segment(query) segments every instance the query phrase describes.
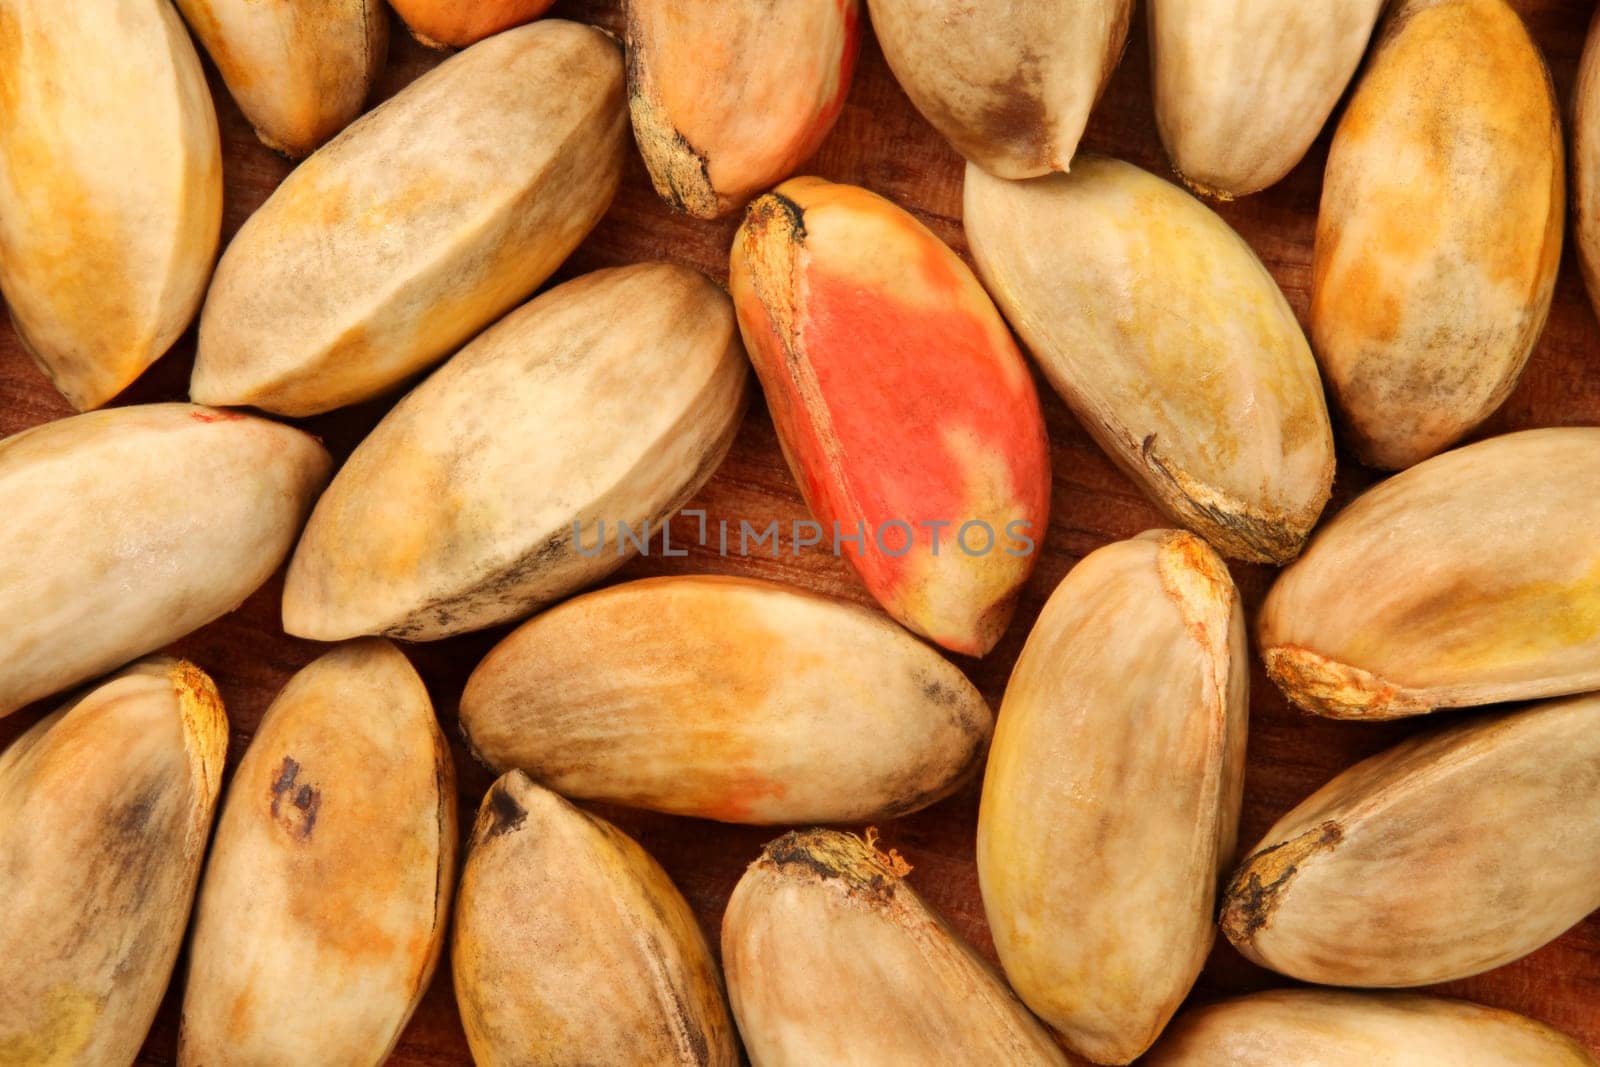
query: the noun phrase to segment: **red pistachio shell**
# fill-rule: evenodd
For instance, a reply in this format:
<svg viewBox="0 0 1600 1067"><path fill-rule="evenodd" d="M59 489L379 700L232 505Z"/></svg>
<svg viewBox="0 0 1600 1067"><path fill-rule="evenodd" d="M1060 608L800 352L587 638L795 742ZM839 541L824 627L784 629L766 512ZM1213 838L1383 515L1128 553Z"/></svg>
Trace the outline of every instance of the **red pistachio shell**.
<svg viewBox="0 0 1600 1067"><path fill-rule="evenodd" d="M538 18L552 6L553 0L391 0L391 4L416 39L427 47L438 49L466 47L495 34Z"/></svg>
<svg viewBox="0 0 1600 1067"><path fill-rule="evenodd" d="M799 177L753 203L734 242L731 282L740 324L791 467L830 544L835 523L843 536L865 531L865 547L839 542L871 592L897 621L952 650L981 656L995 644L1011 617L1015 595L1033 568L1033 548L1046 529L1049 495L1048 447L1034 384L1004 321L970 270L944 243L898 206L862 188Z"/></svg>

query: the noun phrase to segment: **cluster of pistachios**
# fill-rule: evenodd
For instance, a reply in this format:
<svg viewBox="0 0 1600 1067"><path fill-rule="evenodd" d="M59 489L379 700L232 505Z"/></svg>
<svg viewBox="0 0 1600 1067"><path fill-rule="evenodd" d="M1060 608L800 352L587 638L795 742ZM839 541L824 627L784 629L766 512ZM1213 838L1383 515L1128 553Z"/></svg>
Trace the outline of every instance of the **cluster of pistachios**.
<svg viewBox="0 0 1600 1067"><path fill-rule="evenodd" d="M829 135L848 97L865 13L857 0L630 0L624 38L543 14L550 0L391 0L413 36L457 53L363 116L391 31L379 0L0 0L0 282L19 338L79 414L0 441L0 717L46 697L64 700L0 756L0 1065L132 1063L188 940L179 1063L380 1064L395 1047L449 942L456 1003L478 1064L951 1064L1597 1063L1561 1033L1504 1011L1414 995L1281 990L1180 1013L1220 931L1251 961L1309 983L1368 988L1416 987L1471 976L1529 954L1600 907L1600 428L1532 429L1457 447L1514 388L1550 310L1566 201L1562 129L1543 58L1507 0L1397 0L1379 25L1381 0L1149 0L1156 123L1182 185L1079 146L1128 36L1132 0L867 0L884 57L918 111L967 159L963 222L976 269L903 207L865 188L794 175ZM751 370L797 485L818 525L860 531L850 560L879 612L761 579L686 574L595 589L702 488L730 450L753 392ZM1253 625L1267 673L1294 703L1318 715L1372 721L1509 701L1543 701L1450 724L1348 769L1291 811L1239 859L1251 664L1246 613L1224 558L1284 566ZM1003 638L1049 531L1052 456L1029 358L1104 450L1177 526L1100 547L1062 579L1026 638L998 715L944 651L982 657ZM225 786L228 715L209 676L159 650L236 608L284 565L283 629L333 646L281 689ZM629 125L657 193L677 211L710 220L742 210L726 285L665 261L594 271L537 293L606 215L629 162ZM919 811L981 779L975 866L998 969L913 892L900 854L842 830ZM1328 152L1306 331L1256 252L1198 197L1243 197L1281 180L1307 152L1366 57ZM717 953L665 870L588 802L782 829L731 891ZM430 641L511 623L460 694L459 724L474 755L495 771L459 863L456 773L427 686L393 640ZM223 190L217 119L190 29L265 144L302 160L218 256ZM1583 268L1600 291L1600 31L1580 78L1574 185ZM307 417L389 394L426 371L340 466L304 431L236 408ZM137 378L198 318L190 401L101 408ZM1337 431L1362 463L1400 471L1328 519Z"/></svg>

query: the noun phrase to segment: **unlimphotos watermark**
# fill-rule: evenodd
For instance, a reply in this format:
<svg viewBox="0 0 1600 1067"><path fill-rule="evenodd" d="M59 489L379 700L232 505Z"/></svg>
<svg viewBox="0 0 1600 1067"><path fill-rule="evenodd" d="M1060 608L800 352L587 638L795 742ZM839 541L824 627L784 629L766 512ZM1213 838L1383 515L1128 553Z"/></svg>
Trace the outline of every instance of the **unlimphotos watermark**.
<svg viewBox="0 0 1600 1067"><path fill-rule="evenodd" d="M787 542L789 555L798 556L803 550L815 548L841 557L850 546L858 557L873 551L895 559L906 555L920 544L926 544L935 557L947 551L978 558L998 551L1013 557L1028 557L1037 550L1030 521L1013 520L1000 529L983 520L886 520L872 527L860 520L852 528L835 521L829 530L813 519L794 520L786 524L774 519L760 526L747 520L718 519L713 523L703 509L680 511L680 516L697 520L698 536L674 545L671 520L634 524L624 520L573 520L573 546L578 553L591 559L605 554L680 557L688 556L691 544L700 548L714 548L719 556L781 556Z"/></svg>

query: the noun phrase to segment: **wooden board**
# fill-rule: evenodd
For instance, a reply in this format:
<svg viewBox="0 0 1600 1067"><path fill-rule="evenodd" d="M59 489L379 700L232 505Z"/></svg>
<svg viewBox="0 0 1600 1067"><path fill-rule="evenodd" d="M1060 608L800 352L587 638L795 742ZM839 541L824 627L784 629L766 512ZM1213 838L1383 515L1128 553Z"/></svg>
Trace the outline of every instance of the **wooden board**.
<svg viewBox="0 0 1600 1067"><path fill-rule="evenodd" d="M911 108L869 36L849 102L837 129L808 170L875 190L905 205L957 249L966 252L959 219L962 162ZM989 658L961 662L995 707L1028 628L1050 592L1076 560L1101 545L1165 523L1157 511L1114 469L1041 380L1055 465L1051 526L1013 627ZM1275 818L1342 768L1416 730L1418 724L1366 725L1313 720L1288 708L1257 665L1252 677L1252 720L1241 846L1252 845ZM313 643L287 638L278 627L281 574L234 613L171 647L212 673L225 698L233 727L228 769L236 764L270 700L290 675L323 651ZM1568 249L1549 326L1519 388L1479 436L1536 426L1600 423L1600 333ZM1600 1053L1600 917L1596 915L1548 947L1507 967L1443 988L1449 993L1528 1014L1561 1028ZM656 257L683 262L724 280L734 221L710 225L674 215L654 197L641 163L634 158L613 209L559 276ZM880 827L884 839L914 864L913 885L986 955L994 957L975 880L973 841L976 787L925 812ZM724 901L746 865L776 832L605 810L663 862L716 944ZM1307 308L1313 234L1327 131L1304 163L1274 189L1220 209L1271 268L1303 322ZM808 515L777 447L770 421L758 403L750 413L729 459L693 504L716 519L789 522ZM1086 144L1166 175L1166 163L1154 130L1142 17L1115 80L1092 121ZM455 743L464 830L492 776L461 747L454 714L463 682L480 657L506 629L408 648ZM812 550L796 558L719 559L714 547L681 559L641 558L622 570L619 579L678 572L734 572L785 581L864 603L871 602L845 562ZM260 146L211 70L224 140L227 189L225 239L262 202L290 166ZM0 328L0 435L72 414L4 328ZM445 964L390 1062L416 1065L469 1063ZM1516 0L1549 63L1566 107L1590 9L1589 0ZM1196 1001L1288 983L1245 962L1225 944L1214 952L1194 994ZM387 409L393 397L303 422L342 459ZM192 333L118 402L183 399L192 356ZM390 95L438 60L397 31L379 96ZM179 973L139 1062L170 1065L175 1059ZM553 13L621 30L619 0L562 0ZM1269 568L1235 565L1232 570L1253 613L1273 575ZM1334 509L1374 478L1348 462L1340 466ZM49 702L0 721L0 745L8 742L42 715ZM692 519L674 528L674 543L693 541Z"/></svg>

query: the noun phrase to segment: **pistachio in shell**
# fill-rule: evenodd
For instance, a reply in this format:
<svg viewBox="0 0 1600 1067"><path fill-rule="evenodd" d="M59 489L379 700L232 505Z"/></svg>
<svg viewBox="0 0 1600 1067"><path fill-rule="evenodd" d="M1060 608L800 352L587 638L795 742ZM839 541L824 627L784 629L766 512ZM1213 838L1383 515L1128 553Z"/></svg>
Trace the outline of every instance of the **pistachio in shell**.
<svg viewBox="0 0 1600 1067"><path fill-rule="evenodd" d="M294 675L268 709L229 785L198 900L182 1012L179 1065L282 1062L379 1065L386 1059L427 987L444 943L457 839L455 781L450 755L422 680L400 652L386 641L364 640L333 649Z"/></svg>
<svg viewBox="0 0 1600 1067"><path fill-rule="evenodd" d="M1402 470L1452 445L1494 412L1514 388L1547 320L1561 254L1565 212L1564 145L1554 93L1541 53L1506 0L1402 0L1391 5L1373 53L1336 129L1325 173L1312 266L1311 340L1355 457L1371 467Z"/></svg>
<svg viewBox="0 0 1600 1067"><path fill-rule="evenodd" d="M552 5L555 0L390 0L390 4L416 40L424 46L438 50L463 48L542 16Z"/></svg>
<svg viewBox="0 0 1600 1067"><path fill-rule="evenodd" d="M236 608L279 568L331 469L331 458L310 434L262 419L184 403L131 406L92 412L38 426L0 441L0 513L5 514L7 545L0 566L0 716L120 666L178 639Z"/></svg>
<svg viewBox="0 0 1600 1067"><path fill-rule="evenodd" d="M164 0L104 0L95 4L44 0L8 0L0 14L0 258L0 288L20 342L67 400L80 411L100 407L124 390L175 343L199 309L218 250L224 189L217 118L199 59L177 12Z"/></svg>
<svg viewBox="0 0 1600 1067"><path fill-rule="evenodd" d="M1340 774L1278 821L1234 873L1221 909L1220 928L1248 959L1293 977L1323 984L1366 987L1410 987L1464 978L1516 960L1561 935L1600 905L1600 697L1586 695L1477 719L1403 743Z"/></svg>
<svg viewBox="0 0 1600 1067"><path fill-rule="evenodd" d="M904 881L910 867L894 853L883 854L868 840L829 829L790 833L770 843L733 889L722 924L722 953L732 1005L751 1062L759 1067L801 1067L822 1063L851 1067L875 1067L885 1064L1001 1064L1030 1067L1071 1063L995 972Z"/></svg>
<svg viewBox="0 0 1600 1067"><path fill-rule="evenodd" d="M1176 522L1198 533L1229 558L1283 564L1296 556L1331 494L1335 458L1331 426L1315 360L1291 308L1273 278L1243 239L1216 214L1178 187L1127 163L1085 154L1070 173L1028 182L1007 182L967 167L964 224L981 277L1049 380L1110 457Z"/></svg>
<svg viewBox="0 0 1600 1067"><path fill-rule="evenodd" d="M851 83L860 37L860 0L722 0L714 4L661 0L632 0L626 5L630 107L635 135L659 196L675 207L699 218L715 218L737 211L754 196L790 176L824 141L842 110Z"/></svg>
<svg viewBox="0 0 1600 1067"><path fill-rule="evenodd" d="M1580 266L1592 305L1600 308L1600 17L1591 20L1582 53L1576 85L1573 92L1572 171L1572 192L1575 239Z"/></svg>
<svg viewBox="0 0 1600 1067"><path fill-rule="evenodd" d="M1092 110L1113 74L1125 47L1133 0L999 0L978 5L967 0L868 0L874 31L891 70L918 110L964 157L1000 178L1021 179L1068 170Z"/></svg>
<svg viewBox="0 0 1600 1067"><path fill-rule="evenodd" d="M1278 182L1303 159L1357 70L1384 4L1377 0L1150 0L1147 11L1157 128L1176 173L1194 190L1226 200L1254 193Z"/></svg>
<svg viewBox="0 0 1600 1067"><path fill-rule="evenodd" d="M1434 710L1585 692L1600 688L1600 546L1594 535L1600 511L1600 429L1571 427L1523 431L1475 443L1435 457L1366 491L1323 527L1299 561L1281 573L1265 600L1257 619L1259 649L1271 677L1293 702L1314 713L1337 718L1392 719Z"/></svg>
<svg viewBox="0 0 1600 1067"><path fill-rule="evenodd" d="M231 94L266 146L294 158L304 157L359 116L387 56L389 17L382 0L334 0L313 4L262 3L257 0L175 0L184 17L217 66Z"/></svg>
<svg viewBox="0 0 1600 1067"><path fill-rule="evenodd" d="M1153 1067L1282 1067L1287 1064L1313 1065L1380 1064L1384 1067L1503 1067L1514 1064L1548 1067L1592 1067L1597 1061L1572 1039L1543 1024L1515 1013L1457 1000L1398 993L1378 995L1334 990L1297 989L1267 991L1198 1008L1181 1015L1143 1063Z"/></svg>
<svg viewBox="0 0 1600 1067"><path fill-rule="evenodd" d="M729 299L713 282L688 268L658 262L595 272L546 292L481 335L401 401L357 448L318 503L292 560L283 596L286 631L319 640L338 640L370 633L427 641L516 619L590 584L620 566L708 480L730 447L746 405L748 370Z"/></svg>
<svg viewBox="0 0 1600 1067"><path fill-rule="evenodd" d="M1183 531L1154 531L1092 552L1073 569L1047 602L1008 683L988 761L977 832L978 874L986 913L1006 976L1017 993L1075 1052L1098 1063L1128 1063L1148 1049L1189 992L1213 944L1217 887L1232 862L1242 795L1248 700L1248 652L1242 607L1224 563L1200 538Z"/></svg>
<svg viewBox="0 0 1600 1067"><path fill-rule="evenodd" d="M156 656L132 665L38 722L0 755L0 897L7 915L0 925L0 1064L133 1064L157 1014L182 943L218 796L228 740L228 723L213 681L191 663Z"/></svg>
<svg viewBox="0 0 1600 1067"><path fill-rule="evenodd" d="M548 20L498 35L452 57L406 87L303 161L241 228L220 261L202 316L190 397L203 404L248 405L291 416L312 415L377 396L439 361L531 294L585 237L608 208L620 180L627 141L623 61L615 41L599 29L561 20Z"/></svg>
<svg viewBox="0 0 1600 1067"><path fill-rule="evenodd" d="M469 678L459 709L463 730L476 752L496 770L519 768L563 795L728 822L771 824L865 821L910 813L948 796L975 773L993 722L983 698L954 665L876 612L766 581L686 575L631 582L575 598L524 623L490 652Z"/></svg>
<svg viewBox="0 0 1600 1067"><path fill-rule="evenodd" d="M871 593L903 625L954 652L987 654L1007 628L1048 523L1050 475L1048 444L1033 380L997 309L965 263L941 240L901 207L861 187L796 177L753 203L733 243L730 284L741 328L788 462L815 517L839 544L852 531L859 547L845 553Z"/></svg>
<svg viewBox="0 0 1600 1067"><path fill-rule="evenodd" d="M664 871L637 843L606 821L586 813L514 770L491 785L477 816L458 894L452 941L452 963L457 1003L474 1061L482 1067L507 1065L642 1064L690 1067L737 1067L738 1045L725 1001L721 977L693 912Z"/></svg>

